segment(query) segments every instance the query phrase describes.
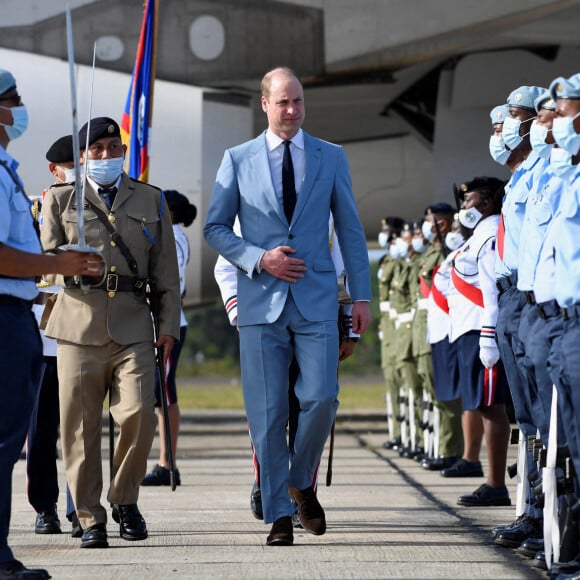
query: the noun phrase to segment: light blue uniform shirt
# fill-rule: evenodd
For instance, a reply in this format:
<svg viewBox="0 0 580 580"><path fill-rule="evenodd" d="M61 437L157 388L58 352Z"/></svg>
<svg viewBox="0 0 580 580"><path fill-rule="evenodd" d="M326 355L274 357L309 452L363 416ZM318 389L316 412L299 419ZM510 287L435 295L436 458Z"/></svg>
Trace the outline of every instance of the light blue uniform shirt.
<svg viewBox="0 0 580 580"><path fill-rule="evenodd" d="M15 249L31 253L41 253L41 246L33 224L33 218L31 212L31 202L25 194L21 181L17 174L18 163L0 145L0 161L6 164L18 182L18 188L6 167L0 166L0 242ZM19 279L0 277L0 294L9 295L28 300L32 300L38 293L34 278Z"/></svg>
<svg viewBox="0 0 580 580"><path fill-rule="evenodd" d="M564 186L562 180L550 171L548 161L542 160L538 165L540 176L534 189L530 191L526 205L525 214L520 236L518 264L518 281L517 286L520 291L533 291L535 275L543 276L542 270L537 270L538 261L547 229L559 206L561 194Z"/></svg>
<svg viewBox="0 0 580 580"><path fill-rule="evenodd" d="M580 169L571 177L568 188L562 198L559 213L559 227L555 228L553 239L555 271L554 278L555 296L558 303L561 307L567 307L580 302L580 173Z"/></svg>
<svg viewBox="0 0 580 580"><path fill-rule="evenodd" d="M521 231L525 213L526 204L529 193L535 189L542 172L537 170L543 166L541 158L532 150L528 157L515 171L505 188L505 195L502 208L502 216L505 228L503 247L503 261L498 254L496 245L496 261L495 270L497 279L517 273L518 269L519 247Z"/></svg>

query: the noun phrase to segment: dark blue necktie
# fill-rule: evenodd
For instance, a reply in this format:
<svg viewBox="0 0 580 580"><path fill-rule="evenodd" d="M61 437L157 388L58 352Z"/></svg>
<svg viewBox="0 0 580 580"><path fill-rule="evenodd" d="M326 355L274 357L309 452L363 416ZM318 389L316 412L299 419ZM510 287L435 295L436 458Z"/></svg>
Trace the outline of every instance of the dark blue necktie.
<svg viewBox="0 0 580 580"><path fill-rule="evenodd" d="M293 164L290 149L290 145L291 141L284 141L284 152L282 166L282 180L283 202L284 212L290 225L292 218L297 199L296 194Z"/></svg>
<svg viewBox="0 0 580 580"><path fill-rule="evenodd" d="M109 209L111 209L115 199L117 192L117 187L113 187L109 188L99 188L98 191L99 194Z"/></svg>

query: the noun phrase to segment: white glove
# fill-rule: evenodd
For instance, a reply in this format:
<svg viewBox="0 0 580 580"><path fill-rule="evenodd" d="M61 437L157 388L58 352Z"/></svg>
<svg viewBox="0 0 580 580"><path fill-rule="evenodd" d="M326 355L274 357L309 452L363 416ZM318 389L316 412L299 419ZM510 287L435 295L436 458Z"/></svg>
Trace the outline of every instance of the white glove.
<svg viewBox="0 0 580 580"><path fill-rule="evenodd" d="M484 346L480 346L479 356L480 360L485 368L491 368L499 361L500 357L499 350L495 344L492 344Z"/></svg>

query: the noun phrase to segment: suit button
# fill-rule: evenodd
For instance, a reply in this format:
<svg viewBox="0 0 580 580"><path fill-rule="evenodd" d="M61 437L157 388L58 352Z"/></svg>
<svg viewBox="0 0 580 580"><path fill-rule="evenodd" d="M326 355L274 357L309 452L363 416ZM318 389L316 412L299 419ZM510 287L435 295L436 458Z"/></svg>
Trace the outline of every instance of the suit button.
<svg viewBox="0 0 580 580"><path fill-rule="evenodd" d="M289 234L288 238L292 240L293 239L296 237L292 234Z"/></svg>
<svg viewBox="0 0 580 580"><path fill-rule="evenodd" d="M109 291L108 294L109 298L114 298L116 294L117 293L113 291Z"/></svg>

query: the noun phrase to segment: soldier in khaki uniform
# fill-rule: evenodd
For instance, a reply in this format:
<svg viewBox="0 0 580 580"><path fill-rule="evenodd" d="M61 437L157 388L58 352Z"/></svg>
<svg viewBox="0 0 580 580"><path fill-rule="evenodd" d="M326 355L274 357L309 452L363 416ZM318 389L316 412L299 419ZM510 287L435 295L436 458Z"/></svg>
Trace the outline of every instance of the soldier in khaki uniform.
<svg viewBox="0 0 580 580"><path fill-rule="evenodd" d="M386 254L381 260L378 272L378 281L380 304L379 338L381 342L381 363L386 389L386 397L389 433L389 438L384 444L385 448L397 450L401 444L401 435L399 418L400 414L399 400L399 381L397 380L395 351L393 347L394 333L394 322L391 318L391 308L390 304L391 282L400 261L390 256L390 246L393 238L398 236L404 221L399 217L387 217L382 219L382 230L379 235L379 246L386 248Z"/></svg>
<svg viewBox="0 0 580 580"><path fill-rule="evenodd" d="M83 532L81 548L103 548L108 546L106 529L107 513L100 500L102 490L101 449L101 420L104 400L111 387L111 412L119 431L113 462L114 472L106 499L113 505L113 517L120 525L120 536L127 540L141 540L147 537L146 524L137 507L139 487L143 479L156 425L154 388L155 374L154 337L150 310L145 297L145 280L155 280L160 304L158 345L167 357L180 333L180 287L175 245L170 213L160 190L129 178L123 171L123 160L126 148L121 141L119 127L113 119L102 117L90 121L88 150L80 153L88 175L84 211L86 242L101 251L108 266L108 273L103 283L86 291L79 288L74 279L58 277L55 281L66 288L59 293L45 330L45 335L57 339L62 448L67 477ZM46 194L42 210L41 240L45 251L56 252L60 245L77 243L77 212L74 188L67 184L50 188ZM111 223L123 240L114 239L102 221ZM86 124L79 133L80 147L86 146L87 130ZM129 257L123 247L123 241L129 249Z"/></svg>
<svg viewBox="0 0 580 580"><path fill-rule="evenodd" d="M459 400L438 400L434 387L433 370L430 345L427 340L427 305L434 272L444 259L444 236L450 231L454 213L453 207L445 203L439 203L428 206L419 238L430 242L421 258L421 266L414 290L417 304L413 326L413 355L417 363L417 370L422 382L422 386L429 395L439 414L438 448L434 449L434 458L424 458L422 465L426 469L438 471L453 464L463 454L463 440L461 424L461 405Z"/></svg>
<svg viewBox="0 0 580 580"><path fill-rule="evenodd" d="M394 322L395 331L393 344L395 352L395 365L398 383L407 395L409 399L406 410L409 427L410 440L405 448L398 451L402 456L414 458L423 454L423 449L419 439L422 438L420 404L422 392L421 380L417 372L417 367L412 350L412 323L414 315L414 308L413 281L418 279L421 255L415 252L412 245L413 231L413 225L408 223L403 226L400 237L395 240L395 245L398 249L399 266L395 271L391 284L390 307L396 315ZM409 395L413 395L414 403L411 399Z"/></svg>

